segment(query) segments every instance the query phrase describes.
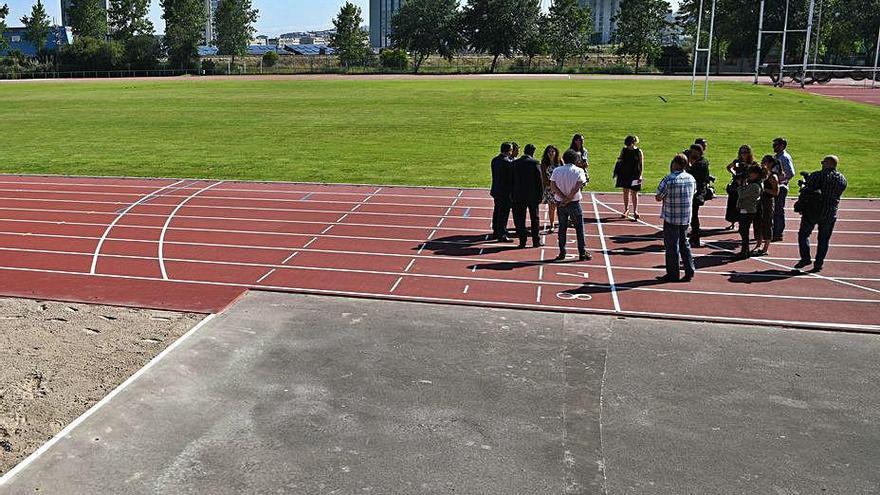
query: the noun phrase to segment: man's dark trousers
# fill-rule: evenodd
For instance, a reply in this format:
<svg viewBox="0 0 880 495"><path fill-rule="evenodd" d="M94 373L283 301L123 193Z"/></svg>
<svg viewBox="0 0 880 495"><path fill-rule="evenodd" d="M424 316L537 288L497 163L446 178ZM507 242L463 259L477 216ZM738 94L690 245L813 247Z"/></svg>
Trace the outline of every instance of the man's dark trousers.
<svg viewBox="0 0 880 495"><path fill-rule="evenodd" d="M800 256L801 260L806 261L811 261L810 246L810 237L814 229L818 224L818 243L815 260L815 264L819 265L823 265L828 251L830 242L837 219L836 217L827 218L816 221L809 220L802 216L798 237Z"/></svg>
<svg viewBox="0 0 880 495"><path fill-rule="evenodd" d="M531 237L536 245L540 242L539 229L539 203L513 203L513 218L520 244L526 244L529 233L526 228L526 212L528 211L529 217L531 224Z"/></svg>
<svg viewBox="0 0 880 495"><path fill-rule="evenodd" d="M701 236L701 225L699 215L699 211L702 205L700 205L695 200L692 207L691 230L690 241L695 245L699 245Z"/></svg>
<svg viewBox="0 0 880 495"><path fill-rule="evenodd" d="M788 192L788 185L780 185L778 195L775 200L775 204L773 218L773 237L777 239L783 237L786 225L785 224L785 209Z"/></svg>
<svg viewBox="0 0 880 495"><path fill-rule="evenodd" d="M495 197L494 202L493 219L492 224L493 236L497 238L507 237L507 227L511 210L511 203L509 198L503 197Z"/></svg>
<svg viewBox="0 0 880 495"><path fill-rule="evenodd" d="M667 277L671 280L680 280L680 259L684 260L685 275L691 277L695 274L695 266L691 250L686 237L687 225L675 225L664 221L664 239Z"/></svg>

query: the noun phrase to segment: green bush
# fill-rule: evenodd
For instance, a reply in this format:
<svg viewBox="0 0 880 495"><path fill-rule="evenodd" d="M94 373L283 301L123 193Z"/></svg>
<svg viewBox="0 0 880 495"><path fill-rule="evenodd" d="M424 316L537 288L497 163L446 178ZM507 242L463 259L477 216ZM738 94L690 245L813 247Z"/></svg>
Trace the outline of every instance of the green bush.
<svg viewBox="0 0 880 495"><path fill-rule="evenodd" d="M139 35L133 37L126 41L124 50L125 52L124 58L128 68L136 70L154 70L158 65L158 60L161 55L161 46L154 36L150 35Z"/></svg>
<svg viewBox="0 0 880 495"><path fill-rule="evenodd" d="M265 53L262 57L262 62L264 67L273 67L279 62L280 57L276 51L270 51Z"/></svg>
<svg viewBox="0 0 880 495"><path fill-rule="evenodd" d="M383 68L397 70L407 70L409 63L409 57L406 51L402 49L385 49L380 54L380 63Z"/></svg>
<svg viewBox="0 0 880 495"><path fill-rule="evenodd" d="M113 40L106 41L88 37L76 38L71 45L63 47L59 52L59 60L64 70L74 70L95 71L114 70L122 68L125 61L125 51L123 46L120 42Z"/></svg>

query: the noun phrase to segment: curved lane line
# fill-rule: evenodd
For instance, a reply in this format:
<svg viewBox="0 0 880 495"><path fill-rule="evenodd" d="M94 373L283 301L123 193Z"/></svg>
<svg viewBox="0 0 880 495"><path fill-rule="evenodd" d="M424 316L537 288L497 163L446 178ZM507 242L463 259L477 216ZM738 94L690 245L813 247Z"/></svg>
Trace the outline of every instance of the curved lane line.
<svg viewBox="0 0 880 495"><path fill-rule="evenodd" d="M223 183L225 181L218 181L195 192L182 201L177 206L168 216L161 231L158 247L158 259L163 280L169 280L165 266L164 253L164 241L169 226L174 217L183 206L200 194L217 186Z"/></svg>
<svg viewBox="0 0 880 495"><path fill-rule="evenodd" d="M131 204L119 213L115 219L108 225L100 239L93 254L93 258L90 270L90 275L95 275L100 252L109 233L115 226L122 217L135 207L156 196L166 190L180 184L186 180L181 180L163 187L141 198L136 202Z"/></svg>

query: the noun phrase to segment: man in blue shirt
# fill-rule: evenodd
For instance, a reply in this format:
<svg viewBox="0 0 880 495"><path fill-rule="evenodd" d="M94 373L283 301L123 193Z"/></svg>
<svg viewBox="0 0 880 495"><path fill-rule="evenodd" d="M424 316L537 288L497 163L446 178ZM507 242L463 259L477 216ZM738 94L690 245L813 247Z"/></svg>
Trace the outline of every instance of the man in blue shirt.
<svg viewBox="0 0 880 495"><path fill-rule="evenodd" d="M659 184L655 198L658 202L662 202L661 217L664 222L664 241L666 256L666 275L657 278L663 282L689 282L693 279L695 272L695 266L691 250L686 235L688 227L692 220L693 206L693 200L696 190L696 179L684 170L688 165L688 158L683 154L679 154L674 157L670 166L671 172ZM684 278L680 279L680 258L684 261Z"/></svg>
<svg viewBox="0 0 880 495"><path fill-rule="evenodd" d="M810 245L810 237L814 229L818 224L818 246L812 272L818 273L822 271L824 263L829 247L830 241L836 221L841 196L847 187L847 181L844 175L836 170L840 161L836 155L829 155L824 158L822 162L823 169L810 175L806 182L805 189L821 192L821 207L817 218L808 218L808 214L802 216L798 237L800 256L800 260L795 266L798 270L811 264Z"/></svg>
<svg viewBox="0 0 880 495"><path fill-rule="evenodd" d="M778 176L779 184L779 193L775 200L775 206L773 218L773 231L772 242L782 242L785 228L785 206L789 188L789 182L795 177L795 169L792 157L787 151L787 140L782 137L777 137L773 142L773 147L778 165L771 171Z"/></svg>

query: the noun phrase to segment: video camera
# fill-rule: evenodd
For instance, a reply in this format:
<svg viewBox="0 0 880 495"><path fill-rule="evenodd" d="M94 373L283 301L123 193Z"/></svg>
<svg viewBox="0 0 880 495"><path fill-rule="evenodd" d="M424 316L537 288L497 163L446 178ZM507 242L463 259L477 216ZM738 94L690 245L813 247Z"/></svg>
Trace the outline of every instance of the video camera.
<svg viewBox="0 0 880 495"><path fill-rule="evenodd" d="M810 173L802 171L800 174L802 178L797 181L799 188L803 189L807 187L807 181L810 177Z"/></svg>

